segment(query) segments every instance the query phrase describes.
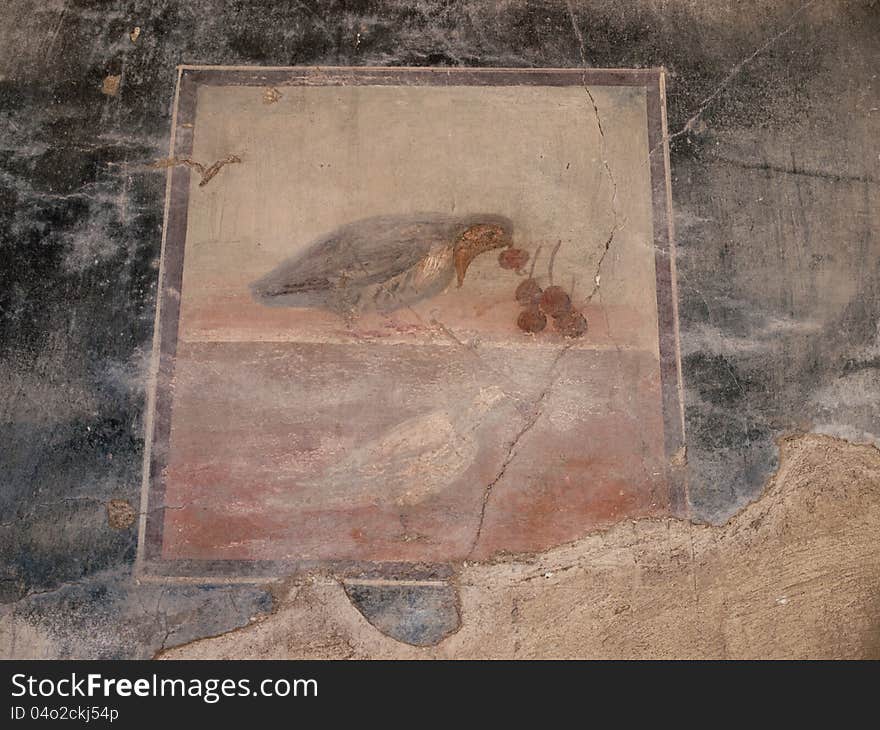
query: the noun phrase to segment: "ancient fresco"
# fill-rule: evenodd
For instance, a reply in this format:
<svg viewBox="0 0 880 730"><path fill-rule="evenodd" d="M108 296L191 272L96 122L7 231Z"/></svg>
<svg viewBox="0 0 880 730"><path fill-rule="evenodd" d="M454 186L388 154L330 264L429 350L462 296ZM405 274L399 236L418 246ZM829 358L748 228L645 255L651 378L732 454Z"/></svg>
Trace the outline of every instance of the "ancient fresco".
<svg viewBox="0 0 880 730"><path fill-rule="evenodd" d="M170 574L230 573L331 565L340 570L434 576L450 562L547 549L624 518L675 512L685 489L677 468L682 440L667 172L662 133L662 78L657 71L554 71L274 70L183 69L168 171L169 189L142 542L144 570Z"/></svg>

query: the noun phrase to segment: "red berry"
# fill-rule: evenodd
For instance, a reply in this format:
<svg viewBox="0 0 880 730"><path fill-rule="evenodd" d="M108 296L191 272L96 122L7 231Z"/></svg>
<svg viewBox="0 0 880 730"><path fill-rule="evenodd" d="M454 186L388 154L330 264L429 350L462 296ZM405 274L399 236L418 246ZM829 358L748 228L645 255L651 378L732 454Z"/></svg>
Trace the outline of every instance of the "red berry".
<svg viewBox="0 0 880 730"><path fill-rule="evenodd" d="M559 286L549 286L543 293L540 300L541 309L546 313L553 317L559 317L571 311L571 301L569 296L565 290Z"/></svg>
<svg viewBox="0 0 880 730"><path fill-rule="evenodd" d="M577 311L570 311L554 318L554 323L556 330L566 337L575 338L583 336L588 331L588 324L586 319L582 313Z"/></svg>
<svg viewBox="0 0 880 730"><path fill-rule="evenodd" d="M536 307L531 307L522 311L519 316L517 322L517 326L522 330L529 333L536 333L541 331L546 327L547 319L545 315Z"/></svg>
<svg viewBox="0 0 880 730"><path fill-rule="evenodd" d="M500 253L498 258L500 266L505 269L522 270L529 259L529 253L523 249L513 248L507 248Z"/></svg>
<svg viewBox="0 0 880 730"><path fill-rule="evenodd" d="M518 286L515 292L515 298L517 302L524 306L529 306L536 305L539 301L543 292L542 288L538 284L536 280L529 278L521 282Z"/></svg>

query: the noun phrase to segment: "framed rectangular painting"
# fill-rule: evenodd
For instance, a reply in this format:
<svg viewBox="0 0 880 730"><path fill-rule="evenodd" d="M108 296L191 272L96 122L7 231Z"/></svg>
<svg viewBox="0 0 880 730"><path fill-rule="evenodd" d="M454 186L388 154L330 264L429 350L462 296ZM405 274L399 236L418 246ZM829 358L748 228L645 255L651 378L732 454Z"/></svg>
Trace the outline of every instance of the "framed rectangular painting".
<svg viewBox="0 0 880 730"><path fill-rule="evenodd" d="M167 204L148 422L139 563L141 575L243 577L325 570L344 575L429 579L448 576L456 563L545 550L626 518L680 513L684 507L682 400L677 335L675 277L662 70L181 67L175 107L168 170Z"/></svg>

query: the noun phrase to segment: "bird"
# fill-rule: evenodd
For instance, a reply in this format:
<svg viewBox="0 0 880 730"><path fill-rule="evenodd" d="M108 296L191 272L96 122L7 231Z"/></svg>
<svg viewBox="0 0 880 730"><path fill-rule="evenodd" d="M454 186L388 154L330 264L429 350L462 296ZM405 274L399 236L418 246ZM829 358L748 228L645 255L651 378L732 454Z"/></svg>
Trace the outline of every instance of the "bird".
<svg viewBox="0 0 880 730"><path fill-rule="evenodd" d="M498 385L488 385L457 404L430 410L403 420L377 433L326 468L322 473L300 483L298 499L302 507L320 509L354 508L377 504L392 504L398 507L412 507L440 494L458 481L475 462L479 454L479 442L476 431L508 401L508 396Z"/></svg>
<svg viewBox="0 0 880 730"><path fill-rule="evenodd" d="M490 250L512 246L513 225L509 218L493 214L478 214L455 216L439 213L375 216L348 223L315 240L301 253L284 261L250 286L254 299L264 305L326 309L344 316L369 311L388 313L412 305L446 291L453 281L462 287L468 267L477 256Z"/></svg>

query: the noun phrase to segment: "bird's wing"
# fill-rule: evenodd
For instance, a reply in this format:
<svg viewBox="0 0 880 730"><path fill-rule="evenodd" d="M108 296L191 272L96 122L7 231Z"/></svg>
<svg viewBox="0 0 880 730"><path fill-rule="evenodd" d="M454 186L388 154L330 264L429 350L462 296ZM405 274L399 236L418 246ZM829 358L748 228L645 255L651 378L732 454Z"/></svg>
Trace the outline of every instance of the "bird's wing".
<svg viewBox="0 0 880 730"><path fill-rule="evenodd" d="M282 296L300 293L325 291L345 287L360 288L387 281L418 265L439 245L452 245L462 225L460 219L434 214L419 216L388 216L366 219L343 226L316 241L302 254L284 262L254 285L254 292L264 297Z"/></svg>

